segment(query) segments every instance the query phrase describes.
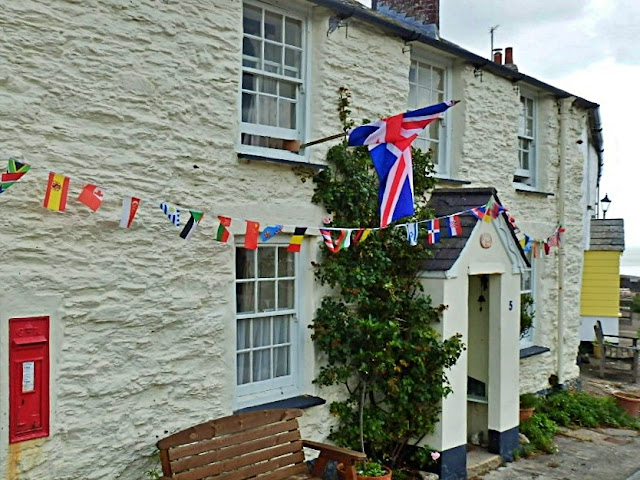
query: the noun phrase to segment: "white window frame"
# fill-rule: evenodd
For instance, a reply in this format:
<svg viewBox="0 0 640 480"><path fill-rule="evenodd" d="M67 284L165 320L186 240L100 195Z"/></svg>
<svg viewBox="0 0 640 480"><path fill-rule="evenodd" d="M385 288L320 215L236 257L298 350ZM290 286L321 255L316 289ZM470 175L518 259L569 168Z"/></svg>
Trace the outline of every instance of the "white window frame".
<svg viewBox="0 0 640 480"><path fill-rule="evenodd" d="M534 259L531 251L526 253L526 254L531 266L525 271L529 273L530 281L529 289L523 289L522 277L521 280L521 289L520 294L522 295L529 292L533 299L533 308L535 312L535 315L532 322L532 326L526 334L520 337L520 348L523 349L535 345L534 341L538 318L536 278L537 272L536 263L537 259Z"/></svg>
<svg viewBox="0 0 640 480"><path fill-rule="evenodd" d="M302 357L303 353L304 332L300 320L300 307L303 296L302 289L302 281L304 258L306 250L303 243L300 253L292 253L294 260L294 305L293 309L287 309L250 313L241 313L235 312L234 359L234 409L240 409L293 397L301 393L302 378L304 374ZM266 318L280 315L285 316L290 316L289 331L290 353L290 375L239 385L238 380L238 368L237 329L238 321L243 319ZM279 236L266 243L259 242L258 248L269 248L288 247L290 238L285 235ZM236 249L243 249L244 238L240 236L236 238ZM246 250L256 256L255 267L257 276L257 251ZM238 284L242 280L235 279L234 284ZM233 307L237 306L236 300Z"/></svg>
<svg viewBox="0 0 640 480"><path fill-rule="evenodd" d="M448 117L450 111L447 111L439 121L438 156L436 164L435 162L436 173L436 177L445 178L449 178L451 174L451 157L450 153L451 121ZM451 98L452 84L452 76L451 72L452 62L442 58L437 58L422 52L414 53L412 50L411 63L411 67L416 63L426 67L441 69L444 77L443 81L442 102ZM430 105L413 105L410 97L407 99L408 109L412 110L418 108L422 108ZM419 139L427 140L428 127L420 134ZM408 74L409 86L414 85L419 86L419 82L412 82ZM430 104L440 103L436 101Z"/></svg>
<svg viewBox="0 0 640 480"><path fill-rule="evenodd" d="M516 168L514 177L514 181L532 187L537 187L537 143L538 133L537 129L538 119L538 99L536 95L529 91L521 90L519 98L518 131L518 143L517 147L518 155ZM522 112L523 114L523 99L531 101L532 108L530 114L523 119ZM521 168L521 156L524 151L528 152L529 169ZM530 135L525 131L527 118L530 118L532 122L532 130ZM529 150L523 149L521 143L523 141L529 142Z"/></svg>
<svg viewBox="0 0 640 480"><path fill-rule="evenodd" d="M244 19L244 6L247 5L258 8L300 21L302 25L301 62L302 75L300 79L243 66L242 60L240 67L240 78L238 84L238 114L239 126L236 149L239 154L244 154L300 162L307 162L308 153L304 150L298 153L282 149L243 144L242 140L243 134L261 136L287 140L296 140L303 142L309 135L308 129L310 124L308 103L309 99L308 91L311 77L311 69L309 40L311 37L309 17L309 11L297 6L287 6L286 10L267 2L251 0L242 0L243 17ZM284 81L298 84L298 100L296 106L296 128L290 129L244 122L242 115L243 74L245 72ZM243 30L242 35L243 42L245 35Z"/></svg>

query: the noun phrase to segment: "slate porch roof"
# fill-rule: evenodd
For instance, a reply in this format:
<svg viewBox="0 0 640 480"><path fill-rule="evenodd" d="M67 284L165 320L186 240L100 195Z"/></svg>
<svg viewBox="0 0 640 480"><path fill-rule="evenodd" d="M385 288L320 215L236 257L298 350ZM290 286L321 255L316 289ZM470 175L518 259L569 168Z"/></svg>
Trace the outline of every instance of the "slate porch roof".
<svg viewBox="0 0 640 480"><path fill-rule="evenodd" d="M600 251L624 251L624 219L591 219L590 238L590 243L589 250Z"/></svg>
<svg viewBox="0 0 640 480"><path fill-rule="evenodd" d="M443 217L476 207L485 205L493 195L497 202L501 204L495 188L448 188L434 190L430 199L427 204L434 212L434 217ZM427 260L422 267L424 271L447 271L452 268L469 239L478 220L471 213L466 213L460 216L460 221L462 228L462 235L451 237L446 234L447 220L441 221L440 230L445 233L441 235L439 242L429 247L433 255L431 259ZM519 245L511 226L507 221L514 242ZM521 254L526 258L520 249Z"/></svg>

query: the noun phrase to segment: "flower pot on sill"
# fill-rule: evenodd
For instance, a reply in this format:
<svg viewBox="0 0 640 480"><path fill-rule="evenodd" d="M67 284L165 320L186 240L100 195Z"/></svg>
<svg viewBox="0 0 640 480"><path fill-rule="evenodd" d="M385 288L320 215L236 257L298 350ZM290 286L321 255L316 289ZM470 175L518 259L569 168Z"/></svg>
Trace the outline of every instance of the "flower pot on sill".
<svg viewBox="0 0 640 480"><path fill-rule="evenodd" d="M618 405L626 411L630 415L637 418L640 408L640 395L632 393L626 392L615 391L611 393L617 400Z"/></svg>
<svg viewBox="0 0 640 480"><path fill-rule="evenodd" d="M529 408L520 408L519 413L519 421L521 422L528 419L532 416L535 411L535 407L531 407Z"/></svg>

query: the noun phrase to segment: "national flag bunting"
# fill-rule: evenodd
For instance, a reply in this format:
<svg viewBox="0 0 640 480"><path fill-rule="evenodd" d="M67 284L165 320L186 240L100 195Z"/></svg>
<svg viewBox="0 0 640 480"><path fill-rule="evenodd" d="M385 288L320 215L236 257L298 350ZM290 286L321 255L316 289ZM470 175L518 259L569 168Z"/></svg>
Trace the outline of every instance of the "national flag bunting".
<svg viewBox="0 0 640 480"><path fill-rule="evenodd" d="M427 222L427 244L434 244L438 242L440 238L440 228L439 219L436 218Z"/></svg>
<svg viewBox="0 0 640 480"><path fill-rule="evenodd" d="M306 227L295 227L294 232L291 238L289 246L287 247L287 251L296 253L301 251L301 244L303 240L305 233L307 229Z"/></svg>
<svg viewBox="0 0 640 480"><path fill-rule="evenodd" d="M371 228L364 228L360 229L357 229L354 235L353 241L355 245L356 244L362 242L371 234L372 230Z"/></svg>
<svg viewBox="0 0 640 480"><path fill-rule="evenodd" d="M63 175L50 172L49 175L47 187L43 204L45 208L55 211L65 211L70 182L70 178Z"/></svg>
<svg viewBox="0 0 640 480"><path fill-rule="evenodd" d="M486 213L486 209L483 205L482 207L475 207L470 209L469 212L473 215L478 219L481 220L485 217Z"/></svg>
<svg viewBox="0 0 640 480"><path fill-rule="evenodd" d="M30 170L30 165L22 163L13 158L9 158L6 172L0 176L0 194L2 193L11 186Z"/></svg>
<svg viewBox="0 0 640 480"><path fill-rule="evenodd" d="M258 249L258 242L260 223L255 221L245 220L246 224L246 228L244 246L245 249L254 250Z"/></svg>
<svg viewBox="0 0 640 480"><path fill-rule="evenodd" d="M228 228L231 224L231 218L222 216L218 216L219 222L219 226L216 235L216 240L220 242L227 242L230 236L230 232Z"/></svg>
<svg viewBox="0 0 640 480"><path fill-rule="evenodd" d="M448 101L435 105L386 118L354 128L349 133L348 142L349 146L368 146L373 163L380 181L379 193L380 215L380 225L383 229L390 223L402 217L412 215L414 211L413 198L413 181L411 145L427 125L441 117L445 111L457 102Z"/></svg>
<svg viewBox="0 0 640 480"><path fill-rule="evenodd" d="M418 243L418 238L419 232L418 223L414 222L415 223L410 223L405 225L407 233L407 237L408 243L412 246L416 246Z"/></svg>
<svg viewBox="0 0 640 480"><path fill-rule="evenodd" d="M282 230L283 226L284 225L277 224L279 225L268 226L261 232L260 237L261 241L266 242L278 234Z"/></svg>
<svg viewBox="0 0 640 480"><path fill-rule="evenodd" d="M204 212L194 211L190 211L190 217L180 234L180 237L188 241L194 233L198 225L204 216Z"/></svg>
<svg viewBox="0 0 640 480"><path fill-rule="evenodd" d="M158 204L160 208L172 223L175 227L179 228L181 225L180 219L181 209L177 207L164 202Z"/></svg>
<svg viewBox="0 0 640 480"><path fill-rule="evenodd" d="M342 249L349 247L351 242L351 229L340 230L339 232L338 238L334 240L331 230L319 229L320 232L323 237L325 244L329 250L333 253L335 253Z"/></svg>
<svg viewBox="0 0 640 480"><path fill-rule="evenodd" d="M104 192L99 186L92 184L87 184L83 189L77 199L88 207L93 211L96 212L100 207L104 198Z"/></svg>
<svg viewBox="0 0 640 480"><path fill-rule="evenodd" d="M449 233L450 237L462 235L462 227L460 221L459 215L455 214L448 217L448 225Z"/></svg>
<svg viewBox="0 0 640 480"><path fill-rule="evenodd" d="M141 199L136 197L128 196L123 198L120 225L120 227L125 228L130 228L131 225L136 214L141 201Z"/></svg>

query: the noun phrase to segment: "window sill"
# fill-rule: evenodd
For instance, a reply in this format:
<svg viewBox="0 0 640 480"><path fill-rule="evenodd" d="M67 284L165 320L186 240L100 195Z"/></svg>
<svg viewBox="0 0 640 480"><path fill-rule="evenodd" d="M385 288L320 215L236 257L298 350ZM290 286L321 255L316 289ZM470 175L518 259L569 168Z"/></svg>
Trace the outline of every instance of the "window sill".
<svg viewBox="0 0 640 480"><path fill-rule="evenodd" d="M435 175L435 177L439 183L458 185L468 185L472 183L471 181L470 181L455 179L443 176Z"/></svg>
<svg viewBox="0 0 640 480"><path fill-rule="evenodd" d="M325 404L327 401L319 397L308 395L302 395L294 397L244 408L234 411L234 413L239 413L244 412L275 409L290 408L306 409L311 407Z"/></svg>
<svg viewBox="0 0 640 480"><path fill-rule="evenodd" d="M552 192L546 192L538 190L531 186L522 183L514 182L513 185L517 193L521 193L537 195L549 197L556 195Z"/></svg>
<svg viewBox="0 0 640 480"><path fill-rule="evenodd" d="M521 349L520 350L520 359L528 358L534 356L545 353L551 350L547 347L537 346L535 345Z"/></svg>
<svg viewBox="0 0 640 480"><path fill-rule="evenodd" d="M306 167L319 170L323 169L327 167L326 165L310 163L309 162L293 160L282 159L270 157L251 154L241 153L237 154L238 159L246 160L248 162L252 161L267 162L275 163L283 165L287 165L301 167Z"/></svg>

